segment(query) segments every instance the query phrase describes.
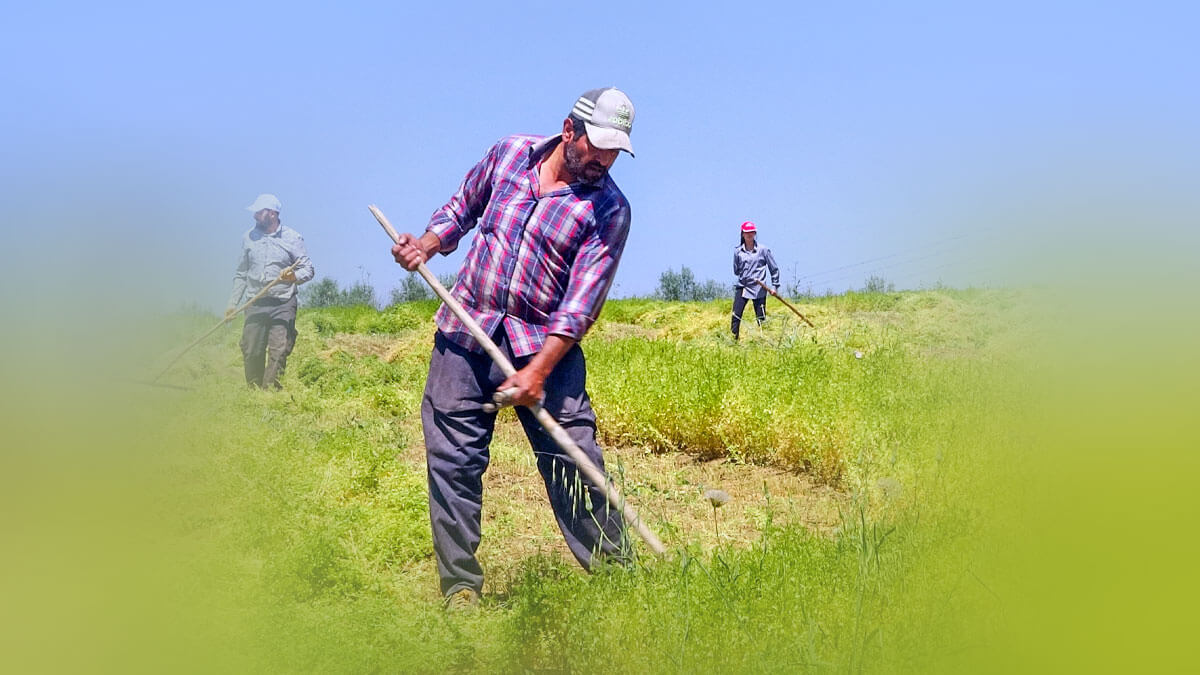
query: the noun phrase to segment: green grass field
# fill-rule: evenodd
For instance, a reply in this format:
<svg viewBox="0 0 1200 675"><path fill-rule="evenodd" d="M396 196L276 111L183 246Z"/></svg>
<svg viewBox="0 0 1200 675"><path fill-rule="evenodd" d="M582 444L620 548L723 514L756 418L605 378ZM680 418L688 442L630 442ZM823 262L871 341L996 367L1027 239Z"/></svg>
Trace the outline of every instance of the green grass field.
<svg viewBox="0 0 1200 675"><path fill-rule="evenodd" d="M1024 561L1010 545L1028 533L1017 519L1034 442L1027 425L1037 419L1029 298L1017 291L935 291L844 295L799 304L817 328L809 328L772 303L766 326L744 325L740 344L727 338L727 304L613 300L584 344L592 394L611 474L670 550L661 560L642 551L635 565L584 575L565 552L515 416L502 414L486 483L481 558L488 576L483 606L475 613L447 613L441 609L429 535L418 407L431 345L433 304L303 311L283 392L252 392L241 385L237 327L222 330L162 379L178 389L129 383L108 390L109 405L84 416L50 447L79 448L82 432L105 459L77 452L66 469L52 457L31 455L19 469L44 480L7 485L12 506L35 498L32 485L53 484L68 500L47 500L38 522L61 522L66 540L29 531L15 541L45 552L47 585L12 586L10 595L46 612L28 617L16 635L72 635L77 649L54 651L45 640L13 637L14 660L67 669L370 672L514 671L946 671L981 666L1004 671L1024 662L1003 648L1023 633L1013 623ZM127 352L163 354L203 331L215 318L182 314L124 346ZM716 512L700 495L708 488L726 489L734 500ZM57 618L48 599L77 608ZM155 364L143 358L140 368L152 378Z"/></svg>

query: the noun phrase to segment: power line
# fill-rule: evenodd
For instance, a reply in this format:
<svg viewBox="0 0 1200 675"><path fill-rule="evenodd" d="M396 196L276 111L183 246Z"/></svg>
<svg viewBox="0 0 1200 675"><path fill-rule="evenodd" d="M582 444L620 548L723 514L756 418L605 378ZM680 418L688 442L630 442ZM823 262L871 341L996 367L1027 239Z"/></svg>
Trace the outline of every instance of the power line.
<svg viewBox="0 0 1200 675"><path fill-rule="evenodd" d="M968 246L980 244L978 238L973 242L960 242L969 237L992 234L990 229L940 239L918 247L907 249L907 253L921 252L921 255L909 255L897 260L904 252L894 253L806 275L798 275L792 287L798 289L806 284L810 292L814 286L825 286L827 290L844 281L857 278L864 272L868 271L872 274L914 264L931 259L955 255ZM930 269L915 270L900 274L900 279L906 279L926 276L932 272L954 266L969 266L970 262L964 259L955 259ZM862 267L884 261L895 261L872 269L846 274L835 274L839 272Z"/></svg>
<svg viewBox="0 0 1200 675"><path fill-rule="evenodd" d="M798 275L795 283L799 284L806 281L810 283L831 283L847 276L821 280L827 275L841 271L860 267L877 262L888 260L916 251L922 251L951 242L967 238L970 234L962 234L928 243L922 246L891 254L803 275ZM907 262L912 262L918 259L908 259ZM946 253L941 251L934 255ZM903 264L904 260L897 264ZM894 267L894 264L887 267Z"/></svg>

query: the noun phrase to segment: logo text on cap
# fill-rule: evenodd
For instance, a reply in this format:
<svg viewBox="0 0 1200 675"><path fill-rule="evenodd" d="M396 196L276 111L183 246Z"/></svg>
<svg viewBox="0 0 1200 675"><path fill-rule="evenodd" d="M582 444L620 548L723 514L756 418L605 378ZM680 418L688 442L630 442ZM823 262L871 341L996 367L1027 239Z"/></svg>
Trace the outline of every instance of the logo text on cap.
<svg viewBox="0 0 1200 675"><path fill-rule="evenodd" d="M628 131L631 126L630 115L631 111L626 105L619 105L614 114L609 117L608 122L612 125Z"/></svg>

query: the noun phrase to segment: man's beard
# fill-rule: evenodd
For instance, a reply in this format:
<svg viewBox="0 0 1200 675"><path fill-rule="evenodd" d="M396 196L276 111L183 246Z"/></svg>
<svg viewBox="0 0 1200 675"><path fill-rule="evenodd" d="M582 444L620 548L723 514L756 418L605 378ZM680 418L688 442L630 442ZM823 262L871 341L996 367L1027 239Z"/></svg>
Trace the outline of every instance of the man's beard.
<svg viewBox="0 0 1200 675"><path fill-rule="evenodd" d="M585 163L573 143L564 143L564 162L567 172L575 179L587 183L596 183L602 180L607 173L607 169L599 162L594 160Z"/></svg>

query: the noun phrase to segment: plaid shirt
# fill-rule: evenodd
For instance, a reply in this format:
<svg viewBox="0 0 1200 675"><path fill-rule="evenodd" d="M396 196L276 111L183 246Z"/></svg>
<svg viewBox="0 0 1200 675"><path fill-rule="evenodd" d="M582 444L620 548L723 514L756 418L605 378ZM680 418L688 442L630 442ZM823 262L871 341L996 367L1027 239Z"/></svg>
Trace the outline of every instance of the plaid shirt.
<svg viewBox="0 0 1200 675"><path fill-rule="evenodd" d="M427 229L439 238L443 255L456 249L460 239L478 224L479 228L451 293L490 336L503 324L517 358L539 352L549 333L580 340L597 318L615 274L630 227L630 206L609 175L596 185L577 183L540 195L538 162L561 141L561 137L510 136L499 141L469 173L449 202L434 212ZM467 349L482 351L464 324L443 305L434 317L438 327L448 338Z"/></svg>

